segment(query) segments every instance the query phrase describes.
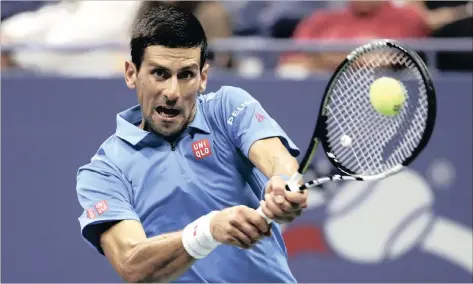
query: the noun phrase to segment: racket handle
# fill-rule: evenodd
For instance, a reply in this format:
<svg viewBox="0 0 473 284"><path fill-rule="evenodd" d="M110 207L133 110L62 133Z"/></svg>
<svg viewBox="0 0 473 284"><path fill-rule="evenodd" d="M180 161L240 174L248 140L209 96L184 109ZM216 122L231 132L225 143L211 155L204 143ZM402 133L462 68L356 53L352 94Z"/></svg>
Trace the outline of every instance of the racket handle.
<svg viewBox="0 0 473 284"><path fill-rule="evenodd" d="M295 192L300 191L300 188L298 184L298 183L301 179L302 181L303 175L298 172L294 173L287 183L286 189L287 189L292 192Z"/></svg>
<svg viewBox="0 0 473 284"><path fill-rule="evenodd" d="M268 224L269 224L273 221L271 219L266 216L263 212L261 207L260 206L257 210L258 213L265 219Z"/></svg>
<svg viewBox="0 0 473 284"><path fill-rule="evenodd" d="M303 175L297 172L288 180L286 187L287 190L294 192L299 190L298 182L303 178ZM267 222L269 225L272 221L272 220L266 216L263 212L261 207L260 206L257 210L257 211Z"/></svg>

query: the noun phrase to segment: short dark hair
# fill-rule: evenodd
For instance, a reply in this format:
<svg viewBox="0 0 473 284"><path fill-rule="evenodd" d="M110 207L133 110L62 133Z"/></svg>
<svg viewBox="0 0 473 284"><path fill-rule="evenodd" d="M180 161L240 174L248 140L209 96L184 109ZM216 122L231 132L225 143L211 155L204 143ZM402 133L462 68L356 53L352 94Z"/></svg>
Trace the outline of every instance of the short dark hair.
<svg viewBox="0 0 473 284"><path fill-rule="evenodd" d="M202 69L207 59L208 55L207 37L201 24L197 18L192 14L171 5L160 4L155 6L150 7L138 15L133 28L130 42L131 56L132 61L139 71L143 58L145 49L149 46L158 45L170 48L192 48L201 47L200 69Z"/></svg>

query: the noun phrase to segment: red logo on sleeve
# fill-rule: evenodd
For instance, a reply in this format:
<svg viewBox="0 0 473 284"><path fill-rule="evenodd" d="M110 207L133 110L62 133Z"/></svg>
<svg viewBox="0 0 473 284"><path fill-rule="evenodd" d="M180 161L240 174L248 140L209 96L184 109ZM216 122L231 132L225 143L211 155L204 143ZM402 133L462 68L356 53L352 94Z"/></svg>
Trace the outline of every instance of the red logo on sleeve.
<svg viewBox="0 0 473 284"><path fill-rule="evenodd" d="M199 160L211 155L212 154L209 141L208 139L203 139L192 143L192 148L195 158Z"/></svg>
<svg viewBox="0 0 473 284"><path fill-rule="evenodd" d="M99 215L103 215L102 214L109 209L107 202L104 200L101 201L95 204L95 206L94 206L97 211Z"/></svg>
<svg viewBox="0 0 473 284"><path fill-rule="evenodd" d="M258 113L256 113L255 116L258 122L259 122L263 121L265 117L262 115Z"/></svg>
<svg viewBox="0 0 473 284"><path fill-rule="evenodd" d="M91 208L87 210L87 216L89 219L93 219L97 216L96 215L94 211L93 208Z"/></svg>

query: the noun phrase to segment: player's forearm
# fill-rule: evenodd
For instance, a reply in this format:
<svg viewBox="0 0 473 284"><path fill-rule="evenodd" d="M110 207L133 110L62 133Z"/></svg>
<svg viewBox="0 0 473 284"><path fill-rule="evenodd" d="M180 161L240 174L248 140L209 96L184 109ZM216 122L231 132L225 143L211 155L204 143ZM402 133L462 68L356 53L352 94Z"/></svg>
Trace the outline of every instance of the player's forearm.
<svg viewBox="0 0 473 284"><path fill-rule="evenodd" d="M182 232L175 232L150 238L134 246L130 251L123 265L123 276L127 282L169 282L183 274L196 260L187 253L182 243Z"/></svg>
<svg viewBox="0 0 473 284"><path fill-rule="evenodd" d="M270 177L278 175L282 175L290 177L295 173L297 172L298 166L297 160L293 157L287 153L275 153L270 159L271 170L267 175L267 177Z"/></svg>
<svg viewBox="0 0 473 284"><path fill-rule="evenodd" d="M284 175L290 177L297 172L298 166L297 160L292 156L281 142L279 138L267 138L269 139L260 140L254 143L250 149L249 158L252 163L266 176L269 178L276 175Z"/></svg>

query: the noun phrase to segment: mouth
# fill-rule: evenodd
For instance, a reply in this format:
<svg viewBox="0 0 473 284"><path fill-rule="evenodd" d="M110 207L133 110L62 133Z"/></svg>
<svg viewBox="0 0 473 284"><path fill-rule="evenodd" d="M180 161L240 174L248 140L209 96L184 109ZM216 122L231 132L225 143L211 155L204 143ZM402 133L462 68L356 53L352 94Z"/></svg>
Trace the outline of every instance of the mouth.
<svg viewBox="0 0 473 284"><path fill-rule="evenodd" d="M159 106L154 110L161 116L165 118L173 118L179 115L180 114L180 110L179 110L165 106Z"/></svg>

